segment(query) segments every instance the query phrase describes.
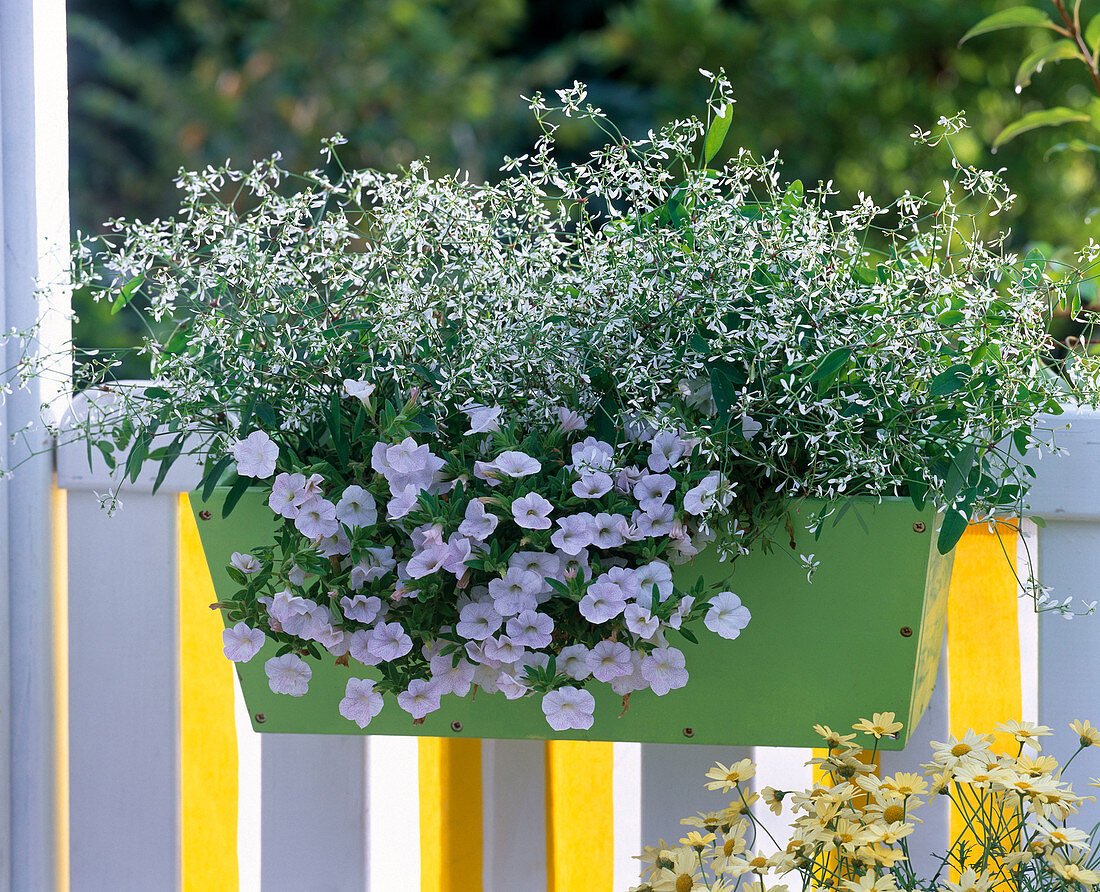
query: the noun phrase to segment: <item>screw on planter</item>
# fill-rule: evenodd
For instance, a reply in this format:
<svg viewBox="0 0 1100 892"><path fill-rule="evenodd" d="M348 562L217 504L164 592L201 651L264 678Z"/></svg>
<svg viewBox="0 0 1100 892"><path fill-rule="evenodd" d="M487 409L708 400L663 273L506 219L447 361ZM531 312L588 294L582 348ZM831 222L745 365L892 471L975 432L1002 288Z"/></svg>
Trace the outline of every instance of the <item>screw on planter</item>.
<svg viewBox="0 0 1100 892"><path fill-rule="evenodd" d="M689 738L693 737L695 732L693 728L689 727L685 727L682 732L684 737Z"/></svg>
<svg viewBox="0 0 1100 892"><path fill-rule="evenodd" d="M461 721L456 721L452 722L450 726L452 731L456 733L463 731L463 725Z"/></svg>
<svg viewBox="0 0 1100 892"><path fill-rule="evenodd" d="M263 713L256 713L254 717L257 724L262 724L266 722L266 715Z"/></svg>
<svg viewBox="0 0 1100 892"><path fill-rule="evenodd" d="M915 533L921 533L925 532L926 528L926 523L918 521L914 523L912 528Z"/></svg>
<svg viewBox="0 0 1100 892"><path fill-rule="evenodd" d="M912 637L913 633L913 629L907 626L903 626L899 631L900 635L906 638Z"/></svg>
<svg viewBox="0 0 1100 892"><path fill-rule="evenodd" d="M204 521L212 519L212 512L204 509L200 511L198 515L199 519Z"/></svg>

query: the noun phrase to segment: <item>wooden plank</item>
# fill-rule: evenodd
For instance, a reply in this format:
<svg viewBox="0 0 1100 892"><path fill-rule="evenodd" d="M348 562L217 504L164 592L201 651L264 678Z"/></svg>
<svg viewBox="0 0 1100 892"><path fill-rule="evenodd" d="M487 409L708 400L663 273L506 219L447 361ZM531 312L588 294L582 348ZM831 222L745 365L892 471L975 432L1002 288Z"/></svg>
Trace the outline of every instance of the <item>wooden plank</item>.
<svg viewBox="0 0 1100 892"><path fill-rule="evenodd" d="M264 892L300 892L304 890L363 890L367 883L366 738L325 735L268 734L262 737L262 808L261 881ZM392 837L387 843L402 848L403 841Z"/></svg>
<svg viewBox="0 0 1100 892"><path fill-rule="evenodd" d="M482 740L481 745L481 797L484 849L482 867L482 889L486 892L511 892L516 888L527 892L545 892L547 880L545 760L545 746L542 741Z"/></svg>
<svg viewBox="0 0 1100 892"><path fill-rule="evenodd" d="M93 494L71 492L68 499L70 557L69 561L71 861L72 890L177 889L180 884L179 764L177 679L176 500L171 496L128 495L122 508L107 518Z"/></svg>

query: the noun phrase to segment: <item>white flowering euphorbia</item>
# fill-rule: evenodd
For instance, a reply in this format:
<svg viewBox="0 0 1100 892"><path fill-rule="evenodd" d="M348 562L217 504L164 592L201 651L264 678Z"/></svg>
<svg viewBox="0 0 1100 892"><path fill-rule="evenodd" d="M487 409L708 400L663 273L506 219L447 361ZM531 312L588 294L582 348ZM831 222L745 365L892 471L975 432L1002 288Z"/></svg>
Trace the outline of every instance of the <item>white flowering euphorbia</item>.
<svg viewBox="0 0 1100 892"><path fill-rule="evenodd" d="M350 721L366 724L387 691L417 719L476 686L517 697L608 683L619 694L677 689L689 669L668 637L699 622L730 639L741 633L749 611L732 592L677 589L670 567L712 547L729 559L778 538L800 499L825 502L813 525L851 496L900 495L945 512L938 545L949 550L972 516L1026 515L1026 454L1044 443L1036 419L1068 399L1097 404L1096 369L1090 356L1052 366L1045 322L1058 299L1076 308L1073 273L1053 275L1038 257L1019 260L982 237L983 217L1014 198L996 175L953 166L943 194L833 210L831 189L781 183L778 157L760 161L744 150L710 170L733 114L728 82L718 74L706 123L692 118L596 150L582 163L560 164L555 154L556 115L582 116L608 127L579 84L560 92L556 110L535 94L530 104L543 133L529 155L506 161L499 183L476 183L415 164L399 175L341 167L290 176L273 158L242 171L224 167L180 175L181 212L174 220L112 221L109 235L80 243L73 272L77 285L121 308L139 294L159 333L146 344L155 383L143 389L111 389L106 419L79 432L134 477L148 459L161 462L161 477L182 453L205 457L204 492L227 480L226 513L249 486L262 486L281 527L274 551L243 542L228 571L243 589L231 609L227 654L245 659L263 634L283 650L267 669L273 688L297 695L309 684L307 655L375 666L376 681L349 688L341 708ZM584 723L586 698L563 694L544 704L553 723ZM92 359L83 374L110 371Z"/></svg>

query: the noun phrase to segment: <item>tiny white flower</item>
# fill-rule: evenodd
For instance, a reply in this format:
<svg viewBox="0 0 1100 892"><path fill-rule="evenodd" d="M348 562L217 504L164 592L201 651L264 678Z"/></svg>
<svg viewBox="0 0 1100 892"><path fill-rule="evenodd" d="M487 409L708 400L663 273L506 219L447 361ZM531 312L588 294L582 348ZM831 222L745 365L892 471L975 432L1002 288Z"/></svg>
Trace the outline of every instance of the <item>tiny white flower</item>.
<svg viewBox="0 0 1100 892"><path fill-rule="evenodd" d="M370 679L349 678L346 685L344 698L339 702L339 711L342 716L354 722L361 728L365 728L375 716L379 714L383 707L384 703L382 694L374 690L375 681Z"/></svg>
<svg viewBox="0 0 1100 892"><path fill-rule="evenodd" d="M289 653L282 656L269 659L265 664L265 672L268 677L270 690L275 693L298 697L306 694L312 674L311 668L297 654Z"/></svg>
<svg viewBox="0 0 1100 892"><path fill-rule="evenodd" d="M247 662L258 653L265 643L266 637L262 630L250 628L243 622L238 622L234 627L224 629L222 634L225 656L233 662Z"/></svg>
<svg viewBox="0 0 1100 892"><path fill-rule="evenodd" d="M707 628L724 638L730 640L736 639L739 635L741 630L747 626L751 618L749 610L743 606L739 597L733 593L728 591L721 593L710 601L711 607L703 619Z"/></svg>
<svg viewBox="0 0 1100 892"><path fill-rule="evenodd" d="M265 432L257 430L252 432L247 438L235 442L231 448L237 464L238 476L265 479L274 473L279 453L278 447Z"/></svg>
<svg viewBox="0 0 1100 892"><path fill-rule="evenodd" d="M574 730L587 730L593 726L595 702L591 693L583 689L567 686L548 692L542 699L542 709L549 725L555 731Z"/></svg>

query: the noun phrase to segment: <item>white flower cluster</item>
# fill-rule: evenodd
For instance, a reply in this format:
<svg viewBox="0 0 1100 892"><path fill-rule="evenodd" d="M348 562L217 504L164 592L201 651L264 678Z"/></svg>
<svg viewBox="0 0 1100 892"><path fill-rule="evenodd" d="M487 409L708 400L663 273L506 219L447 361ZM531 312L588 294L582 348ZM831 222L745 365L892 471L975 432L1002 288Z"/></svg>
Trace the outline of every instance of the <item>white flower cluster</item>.
<svg viewBox="0 0 1100 892"><path fill-rule="evenodd" d="M364 728L383 706L382 691L394 691L398 705L418 721L438 708L444 695L466 696L475 687L511 698L541 694L547 721L556 730L591 727L595 702L584 686L604 682L622 697L643 689L661 696L688 683L685 655L666 638L700 617L711 632L734 640L751 617L735 594L724 590L704 599L701 585L678 591L670 562L686 562L710 541L733 499L735 488L678 433L663 431L617 446L585 433L585 420L565 410L549 438L528 440L530 450L498 447L500 407L466 406L468 425L446 460L412 436L375 441L355 483L292 469L281 471L279 448L264 431L256 430L232 445L239 476L269 481L268 506L295 535L292 551L232 555L231 571L243 587L237 607L246 617L224 632L225 654L235 662L252 659L270 636L285 646L265 664L272 691L298 697L308 692L310 644L339 659L377 668L381 677L350 679L340 713ZM347 397L371 396L349 380L342 391Z"/></svg>

